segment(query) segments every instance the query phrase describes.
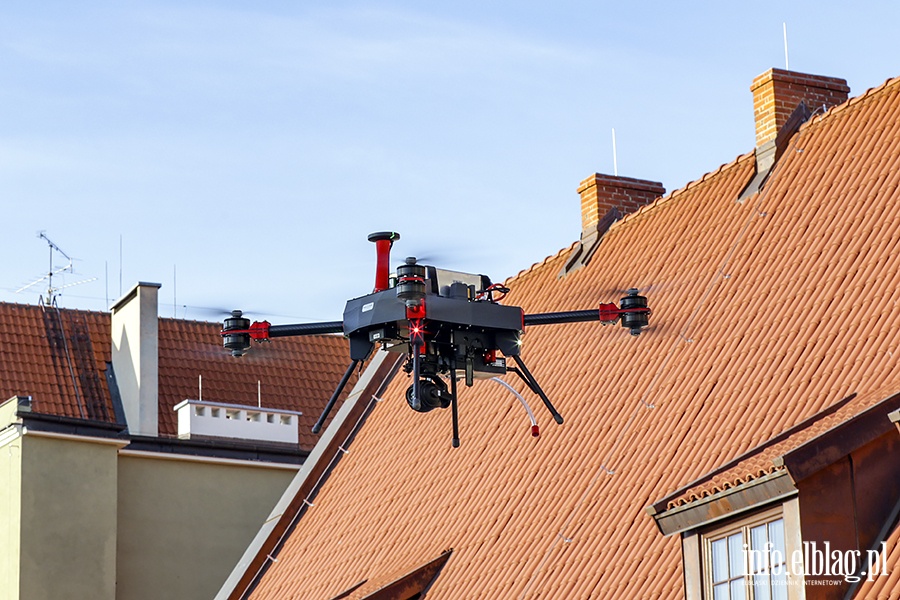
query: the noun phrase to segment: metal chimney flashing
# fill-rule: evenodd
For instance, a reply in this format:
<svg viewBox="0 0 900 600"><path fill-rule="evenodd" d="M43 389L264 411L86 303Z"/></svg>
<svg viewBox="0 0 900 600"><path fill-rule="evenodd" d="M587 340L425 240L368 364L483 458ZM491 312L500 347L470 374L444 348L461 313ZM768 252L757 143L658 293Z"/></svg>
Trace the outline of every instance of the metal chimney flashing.
<svg viewBox="0 0 900 600"><path fill-rule="evenodd" d="M581 237L557 277L562 278L588 264L599 246L605 234L614 223L623 217L617 208L613 207L592 227L582 231Z"/></svg>
<svg viewBox="0 0 900 600"><path fill-rule="evenodd" d="M802 100L794 110L783 126L778 132L776 138L768 141L757 147L755 151L756 165L755 173L735 202L742 203L748 198L761 191L778 161L787 149L791 140L802 124L809 120L811 113Z"/></svg>

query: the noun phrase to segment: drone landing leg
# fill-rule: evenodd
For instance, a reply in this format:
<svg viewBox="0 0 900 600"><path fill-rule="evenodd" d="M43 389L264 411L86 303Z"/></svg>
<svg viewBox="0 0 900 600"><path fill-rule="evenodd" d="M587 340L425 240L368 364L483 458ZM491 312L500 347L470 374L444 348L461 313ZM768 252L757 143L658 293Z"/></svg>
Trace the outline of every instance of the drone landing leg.
<svg viewBox="0 0 900 600"><path fill-rule="evenodd" d="M313 434L318 434L337 400L350 378L353 372L361 361L354 359L346 371L319 418L312 429Z"/></svg>
<svg viewBox="0 0 900 600"><path fill-rule="evenodd" d="M532 390L534 390L541 399L556 422L559 424L563 424L563 417L557 411L526 366L521 358L517 354L512 357L520 368L522 372L515 371L526 383Z"/></svg>
<svg viewBox="0 0 900 600"><path fill-rule="evenodd" d="M455 449L460 446L458 416L457 391L457 382L455 365L450 369L451 391L451 403L452 425L453 430L452 439L452 445Z"/></svg>
<svg viewBox="0 0 900 600"><path fill-rule="evenodd" d="M420 393L421 389L420 382L420 345L417 341L411 342L412 359L413 394L411 406L414 410L419 411L421 407L421 398Z"/></svg>
<svg viewBox="0 0 900 600"><path fill-rule="evenodd" d="M531 391L537 395L539 395L537 390L534 385L532 381L527 378L518 367L507 367L507 370L515 373L524 381Z"/></svg>

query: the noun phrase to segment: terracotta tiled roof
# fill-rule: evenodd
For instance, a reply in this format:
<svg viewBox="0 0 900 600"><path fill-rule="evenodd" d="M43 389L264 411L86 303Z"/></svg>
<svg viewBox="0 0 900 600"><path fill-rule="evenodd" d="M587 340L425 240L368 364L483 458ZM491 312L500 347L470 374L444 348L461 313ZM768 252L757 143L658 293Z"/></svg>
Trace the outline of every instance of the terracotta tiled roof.
<svg viewBox="0 0 900 600"><path fill-rule="evenodd" d="M635 340L622 330L589 323L530 328L526 333L523 357L567 421L556 427L534 400L544 434L537 440L528 435L527 419L514 398L499 386L484 381L462 392L460 403L462 447L451 449L448 411L416 414L401 399L408 381L402 376L392 384L322 488L260 580L251 598L329 598L367 579L350 597L359 598L387 582L392 574L411 571L451 547L454 552L428 593L428 598L679 598L683 596L680 546L677 536L662 537L643 508L855 393L861 398L877 389L900 361L900 306L896 299L900 268L900 80L894 80L803 125L760 192L740 204L735 201L755 170L753 155L744 156L612 226L588 265L557 281L567 253L563 251L506 282L512 290L506 302L533 312L590 308L619 298L626 287L645 288L653 311L650 329ZM530 399L518 380L506 378Z"/></svg>
<svg viewBox="0 0 900 600"><path fill-rule="evenodd" d="M883 559L884 569L880 571L879 575L863 579L860 586L853 597L862 600L900 600L900 524L898 524L886 541L886 555Z"/></svg>
<svg viewBox="0 0 900 600"><path fill-rule="evenodd" d="M255 406L259 380L263 404L267 407L303 411L300 421L300 446L308 451L317 440L310 430L349 362L346 340L339 336L311 336L303 338L281 338L270 344L256 344L246 356L235 360L222 347L219 323L159 319L159 431L161 436L177 436L177 421L173 406L186 399L199 396L198 376L203 375L203 396L205 400ZM0 303L0 394L4 400L14 395L32 395L34 412L112 422L117 421L106 379L107 365L111 359L110 315L106 313Z"/></svg>
<svg viewBox="0 0 900 600"><path fill-rule="evenodd" d="M658 503L663 508L673 508L721 492L783 469L783 465L776 465L775 460L807 442L812 440L854 417L878 403L900 392L900 376L893 376L887 382L861 395L853 395L831 406L801 423L769 440L678 491Z"/></svg>
<svg viewBox="0 0 900 600"><path fill-rule="evenodd" d="M109 316L104 313L15 304L0 303L0 397L4 400L15 395L32 397L32 410L40 413L110 422L116 420L106 380L106 366L110 359L110 329Z"/></svg>
<svg viewBox="0 0 900 600"><path fill-rule="evenodd" d="M199 378L202 374L203 399L218 402L251 405L257 404L258 381L263 407L303 411L299 419L301 448L310 449L318 438L310 431L349 363L348 343L343 337L322 335L297 338L278 338L270 343L254 344L245 356L234 358L222 348L221 324L162 318L159 322L159 416L160 436L177 436L177 416L172 407L187 398L196 399L199 394ZM351 389L356 374L347 388Z"/></svg>

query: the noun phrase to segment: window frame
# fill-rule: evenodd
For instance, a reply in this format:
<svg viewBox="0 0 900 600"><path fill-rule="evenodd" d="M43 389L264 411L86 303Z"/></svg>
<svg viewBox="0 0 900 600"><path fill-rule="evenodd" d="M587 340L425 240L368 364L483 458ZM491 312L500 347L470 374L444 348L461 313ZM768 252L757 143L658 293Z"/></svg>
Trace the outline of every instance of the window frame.
<svg viewBox="0 0 900 600"><path fill-rule="evenodd" d="M701 558L703 570L703 599L712 600L714 585L722 582L715 582L712 548L713 543L721 540L725 540L739 533L742 541L741 548L750 542L751 536L750 532L752 528L780 520L784 523L784 516L782 506L778 505L767 510L757 512L726 524L715 527L701 534ZM753 580L746 561L746 554L741 557L743 563L743 574L738 576L743 580L746 600L754 600ZM787 568L787 556L785 556L784 567ZM724 581L731 581L738 578L732 577ZM787 545L787 533L783 544ZM729 553L729 563L731 558Z"/></svg>
<svg viewBox="0 0 900 600"><path fill-rule="evenodd" d="M787 600L798 600L806 597L802 575L796 577L791 573L790 558L796 550L802 550L802 541L800 533L799 502L796 496L781 502L765 506L758 510L748 511L727 520L723 520L682 533L682 549L685 598L689 600L712 600L712 566L710 548L712 542L741 530L749 531L750 527L782 518L784 526L785 563L787 567ZM748 600L753 599L752 584L746 586ZM752 582L750 576L745 573L744 577L746 582Z"/></svg>

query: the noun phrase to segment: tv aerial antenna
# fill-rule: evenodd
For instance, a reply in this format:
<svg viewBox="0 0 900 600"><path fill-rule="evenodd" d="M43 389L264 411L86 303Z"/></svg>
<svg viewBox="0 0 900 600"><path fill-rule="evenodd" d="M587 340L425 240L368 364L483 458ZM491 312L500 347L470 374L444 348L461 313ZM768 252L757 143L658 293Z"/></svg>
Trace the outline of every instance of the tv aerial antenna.
<svg viewBox="0 0 900 600"><path fill-rule="evenodd" d="M39 296L39 303L42 304L52 305L56 302L56 298L63 289L94 281L98 278L95 277L54 287L53 282L54 276L60 276L64 273L74 273L74 259L65 252L46 235L44 231L40 231L37 236L47 242L49 249L49 269L47 273L41 277L29 283L15 291L15 293L21 293L45 281L47 282L46 295L46 300L43 296ZM61 255L66 261L65 266L55 266L54 253Z"/></svg>

